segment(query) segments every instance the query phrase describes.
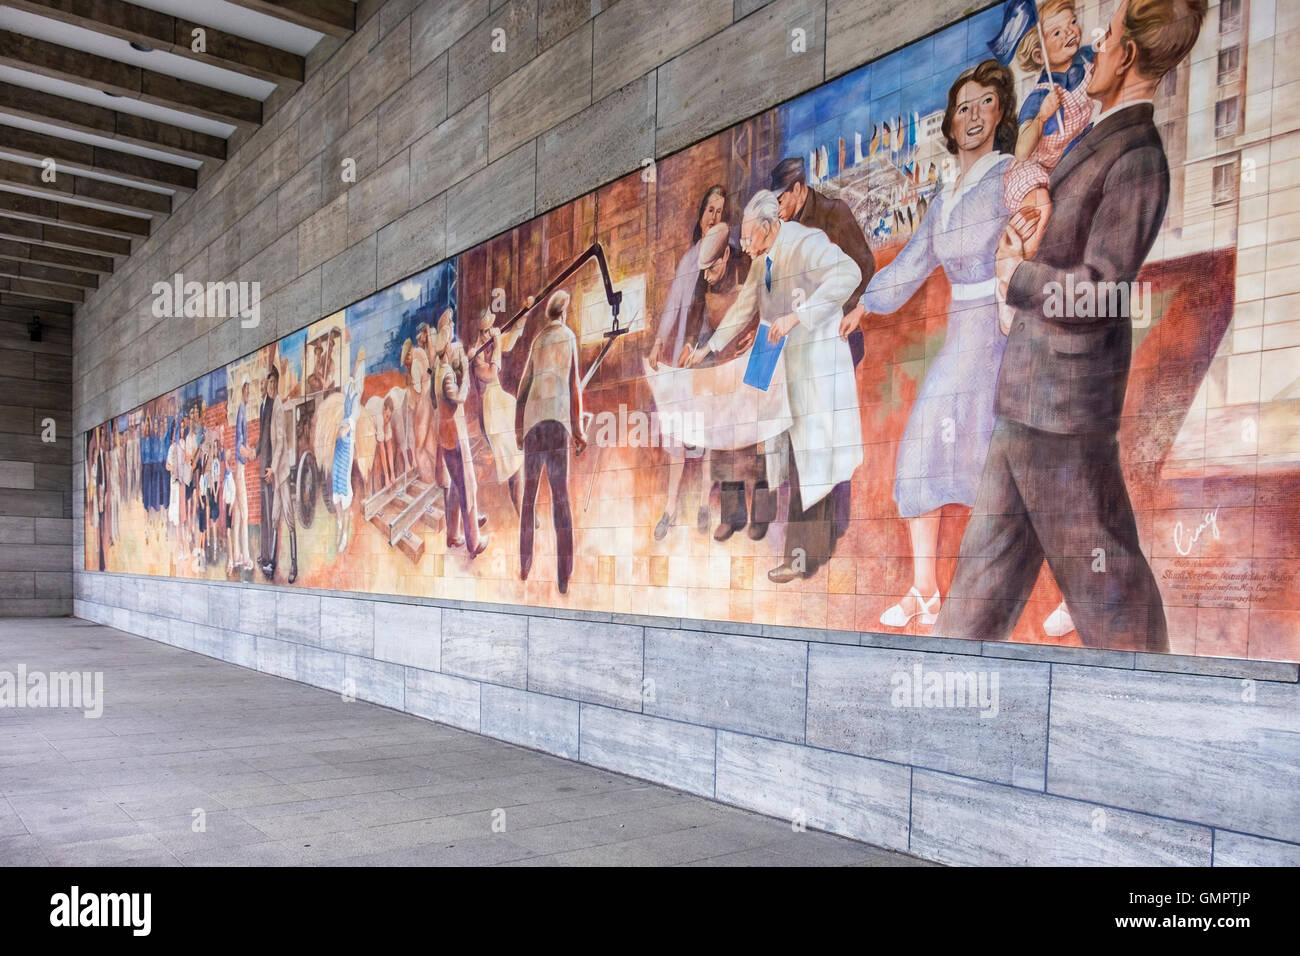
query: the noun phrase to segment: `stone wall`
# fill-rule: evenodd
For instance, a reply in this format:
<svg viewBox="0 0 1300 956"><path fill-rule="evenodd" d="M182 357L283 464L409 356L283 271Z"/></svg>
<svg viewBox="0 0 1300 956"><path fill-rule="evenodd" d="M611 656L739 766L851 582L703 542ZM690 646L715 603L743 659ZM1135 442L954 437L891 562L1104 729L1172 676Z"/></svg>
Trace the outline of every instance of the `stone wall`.
<svg viewBox="0 0 1300 956"><path fill-rule="evenodd" d="M987 643L474 604L375 598L369 595L89 573L77 575L76 616L275 675L864 841L953 864L1125 865L1300 865L1300 690L1296 665ZM897 687L912 684L919 675L968 674L996 689L996 708L937 706L921 694L902 700Z"/></svg>
<svg viewBox="0 0 1300 956"><path fill-rule="evenodd" d="M39 308L0 305L0 617L69 615L72 610L72 567L79 564L80 554L73 551L71 370L72 364L72 309L46 304ZM31 340L28 326L34 316L41 322L41 342Z"/></svg>
<svg viewBox="0 0 1300 956"><path fill-rule="evenodd" d="M1300 863L1300 694L1297 666L953 641L474 605L76 571L74 614L140 635L469 729L873 842L953 863ZM353 38L316 49L303 88L268 105L268 119L78 312L72 418L80 432L455 253L970 13L964 3L837 0L701 0L694 2L567 0L364 0ZM265 296L261 325L152 318L150 286L178 271L191 278L258 280ZM998 717L982 718L979 709L897 705L891 690L919 666L922 673L997 675ZM75 567L81 568L81 434L74 444ZM357 183L341 182L343 159L356 160ZM790 52L794 29L805 30L806 53ZM490 52L497 29L504 31L505 51Z"/></svg>

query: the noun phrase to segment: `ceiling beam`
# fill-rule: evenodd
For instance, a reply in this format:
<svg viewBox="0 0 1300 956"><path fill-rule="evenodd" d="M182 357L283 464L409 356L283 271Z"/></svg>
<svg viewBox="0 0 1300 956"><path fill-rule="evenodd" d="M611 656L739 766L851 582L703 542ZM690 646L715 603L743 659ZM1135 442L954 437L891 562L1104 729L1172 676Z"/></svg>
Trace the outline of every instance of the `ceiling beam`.
<svg viewBox="0 0 1300 956"><path fill-rule="evenodd" d="M84 302L84 294L82 290L54 284L24 279L18 279L0 276L0 292L9 292L53 301L77 304Z"/></svg>
<svg viewBox="0 0 1300 956"><path fill-rule="evenodd" d="M131 252L130 240L95 232L37 222L0 214L0 237L31 243L76 251L115 256L129 256Z"/></svg>
<svg viewBox="0 0 1300 956"><path fill-rule="evenodd" d="M6 5L75 26L94 31L277 84L295 87L303 82L305 69L304 57L201 24L117 0L5 0ZM194 32L197 28L204 31L204 51L194 51Z"/></svg>
<svg viewBox="0 0 1300 956"><path fill-rule="evenodd" d="M31 279L87 289L98 289L99 279L96 274L14 260L0 256L0 275L14 278Z"/></svg>
<svg viewBox="0 0 1300 956"><path fill-rule="evenodd" d="M70 251L57 248L0 238L0 256L13 260L28 261L32 263L72 268L78 271L110 276L114 271L114 261L111 257Z"/></svg>
<svg viewBox="0 0 1300 956"><path fill-rule="evenodd" d="M41 161L48 158L71 170L96 172L151 185L191 192L197 188L198 178L196 169L30 130L0 124L0 150Z"/></svg>
<svg viewBox="0 0 1300 956"><path fill-rule="evenodd" d="M226 140L213 135L187 129L144 117L111 109L5 82L0 82L0 112L74 131L92 134L201 160L224 162L227 155Z"/></svg>
<svg viewBox="0 0 1300 956"><path fill-rule="evenodd" d="M75 198L97 203L117 210L167 214L171 213L171 197L165 194L59 171L54 169L52 179L50 172L43 168L0 158L0 186L11 186L39 193L48 198L61 199Z"/></svg>
<svg viewBox="0 0 1300 956"><path fill-rule="evenodd" d="M151 230L151 220L96 208L0 190L0 212L11 216L59 226L68 226L127 237L147 237Z"/></svg>
<svg viewBox="0 0 1300 956"><path fill-rule="evenodd" d="M228 0L233 4L325 34L342 39L349 37L355 30L356 5L348 0Z"/></svg>
<svg viewBox="0 0 1300 956"><path fill-rule="evenodd" d="M0 65L57 79L251 129L262 123L262 105L260 101L86 52L0 29Z"/></svg>
<svg viewBox="0 0 1300 956"><path fill-rule="evenodd" d="M72 304L59 301L12 292L0 291L0 309L7 307L17 308L26 311L34 310L61 314L70 316L74 310Z"/></svg>

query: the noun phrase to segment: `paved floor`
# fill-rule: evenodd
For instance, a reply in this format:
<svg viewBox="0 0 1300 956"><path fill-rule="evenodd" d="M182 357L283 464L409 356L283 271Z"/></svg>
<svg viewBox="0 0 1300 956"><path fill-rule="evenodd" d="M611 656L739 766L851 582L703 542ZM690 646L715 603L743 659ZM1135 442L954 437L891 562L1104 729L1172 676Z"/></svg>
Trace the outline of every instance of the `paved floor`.
<svg viewBox="0 0 1300 956"><path fill-rule="evenodd" d="M79 620L0 620L0 672L103 671L107 707L98 720L69 709L0 708L0 865L298 865L915 865L914 858L819 832L794 833L787 823L389 710Z"/></svg>

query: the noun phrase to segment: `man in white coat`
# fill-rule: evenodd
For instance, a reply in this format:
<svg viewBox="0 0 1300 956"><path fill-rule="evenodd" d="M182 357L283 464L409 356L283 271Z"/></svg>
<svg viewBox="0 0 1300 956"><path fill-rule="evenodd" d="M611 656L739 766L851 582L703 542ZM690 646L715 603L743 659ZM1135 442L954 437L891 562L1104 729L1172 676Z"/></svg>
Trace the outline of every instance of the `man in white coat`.
<svg viewBox="0 0 1300 956"><path fill-rule="evenodd" d="M783 563L767 574L777 584L812 575L832 556L837 536L831 490L849 481L863 458L860 414L850 347L837 333L843 303L861 281L860 268L821 230L781 220L778 197L765 189L755 194L745 208L740 245L753 261L741 291L705 348L697 349L689 364L698 364L711 352L721 351L756 314L769 325L768 338L773 344L788 335L784 350L787 389L792 421L788 432L790 496Z"/></svg>

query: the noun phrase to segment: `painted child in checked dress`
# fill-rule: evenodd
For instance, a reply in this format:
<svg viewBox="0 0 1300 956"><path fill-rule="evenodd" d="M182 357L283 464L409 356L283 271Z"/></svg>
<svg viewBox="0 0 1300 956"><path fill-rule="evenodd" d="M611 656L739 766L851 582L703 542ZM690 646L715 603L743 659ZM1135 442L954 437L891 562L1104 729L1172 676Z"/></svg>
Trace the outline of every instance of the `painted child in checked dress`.
<svg viewBox="0 0 1300 956"><path fill-rule="evenodd" d="M1037 214L1036 231L1024 250L1027 259L1034 255L1051 212L1049 177L1072 143L1090 125L1094 104L1087 91L1092 72L1094 51L1090 45L1081 45L1082 31L1078 23L1073 0L1046 0L1039 8L1051 80L1044 77L1044 54L1037 29L1030 31L1021 42L1016 54L1017 64L1023 71L1040 76L1039 81L1026 97L1019 114L1020 129L1015 150L1015 160L1005 178L1005 199L1008 210L1033 209ZM1010 320L1003 306L1004 325Z"/></svg>

